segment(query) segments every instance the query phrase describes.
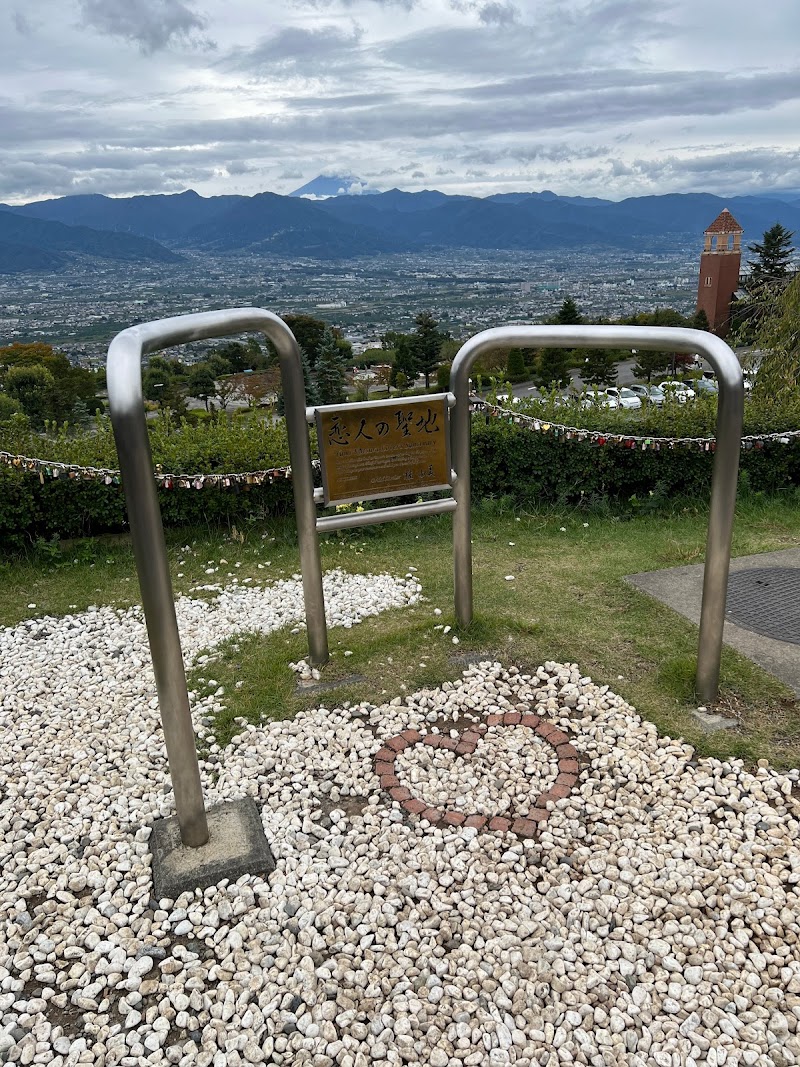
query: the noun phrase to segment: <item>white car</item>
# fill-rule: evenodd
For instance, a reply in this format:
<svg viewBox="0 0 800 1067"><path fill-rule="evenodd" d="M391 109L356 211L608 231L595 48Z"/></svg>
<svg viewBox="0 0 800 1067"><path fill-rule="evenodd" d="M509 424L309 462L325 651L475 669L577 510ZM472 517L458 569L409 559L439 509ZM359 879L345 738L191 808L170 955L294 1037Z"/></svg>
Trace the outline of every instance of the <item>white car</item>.
<svg viewBox="0 0 800 1067"><path fill-rule="evenodd" d="M582 394L580 402L582 408L587 409L596 406L617 409L620 405L618 400L604 391L592 390L587 390Z"/></svg>
<svg viewBox="0 0 800 1067"><path fill-rule="evenodd" d="M625 387L610 387L605 390L607 395L612 398L617 400L619 408L634 410L641 408L642 400L632 389Z"/></svg>
<svg viewBox="0 0 800 1067"><path fill-rule="evenodd" d="M670 397L682 403L695 398L695 392L683 382L677 381L666 381L659 384L666 397Z"/></svg>

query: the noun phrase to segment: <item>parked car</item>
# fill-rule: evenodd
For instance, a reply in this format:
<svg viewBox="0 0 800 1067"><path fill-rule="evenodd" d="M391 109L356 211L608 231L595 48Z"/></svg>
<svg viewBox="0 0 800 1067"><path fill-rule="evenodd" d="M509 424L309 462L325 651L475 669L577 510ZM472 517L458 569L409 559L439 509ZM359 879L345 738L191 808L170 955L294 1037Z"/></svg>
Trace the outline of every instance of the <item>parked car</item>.
<svg viewBox="0 0 800 1067"><path fill-rule="evenodd" d="M695 381L693 388L697 394L718 394L718 384L715 380L703 377Z"/></svg>
<svg viewBox="0 0 800 1067"><path fill-rule="evenodd" d="M666 381L659 384L666 397L670 397L682 403L695 398L695 392L686 383L678 381Z"/></svg>
<svg viewBox="0 0 800 1067"><path fill-rule="evenodd" d="M520 398L511 394L498 394L497 396L498 404L502 406L516 405L520 403Z"/></svg>
<svg viewBox="0 0 800 1067"><path fill-rule="evenodd" d="M630 386L631 391L640 398L642 403L650 403L659 407L663 405L665 396L663 391L659 386L653 385L637 385Z"/></svg>
<svg viewBox="0 0 800 1067"><path fill-rule="evenodd" d="M641 408L641 399L632 389L625 387L608 387L605 391L608 396L618 400L618 406L624 409L629 409L633 410Z"/></svg>
<svg viewBox="0 0 800 1067"><path fill-rule="evenodd" d="M586 409L595 406L617 409L620 405L618 400L604 391L594 390L586 390L581 396L580 403L581 407Z"/></svg>

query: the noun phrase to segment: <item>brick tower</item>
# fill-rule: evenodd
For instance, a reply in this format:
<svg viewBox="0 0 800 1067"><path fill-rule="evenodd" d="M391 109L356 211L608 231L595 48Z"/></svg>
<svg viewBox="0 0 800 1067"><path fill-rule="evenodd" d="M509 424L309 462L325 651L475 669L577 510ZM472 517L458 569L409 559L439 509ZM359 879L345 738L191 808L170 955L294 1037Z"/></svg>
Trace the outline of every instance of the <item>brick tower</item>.
<svg viewBox="0 0 800 1067"><path fill-rule="evenodd" d="M729 331L731 299L738 287L741 256L741 240L743 229L726 207L705 231L704 249L701 255L697 302L697 310L705 310L711 331L721 337L725 337Z"/></svg>

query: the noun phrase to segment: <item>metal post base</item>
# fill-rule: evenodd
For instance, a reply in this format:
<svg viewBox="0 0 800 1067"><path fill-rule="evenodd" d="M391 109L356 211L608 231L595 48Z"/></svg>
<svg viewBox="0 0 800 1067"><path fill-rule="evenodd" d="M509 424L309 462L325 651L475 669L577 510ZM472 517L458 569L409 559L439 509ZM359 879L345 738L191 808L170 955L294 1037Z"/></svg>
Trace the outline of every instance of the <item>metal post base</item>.
<svg viewBox="0 0 800 1067"><path fill-rule="evenodd" d="M155 821L150 841L155 899L175 901L181 894L208 887L223 879L234 882L244 874L265 875L275 870L275 861L264 834L259 808L253 799L247 798L215 805L207 810L209 837L207 844L194 848L182 845L177 816Z"/></svg>

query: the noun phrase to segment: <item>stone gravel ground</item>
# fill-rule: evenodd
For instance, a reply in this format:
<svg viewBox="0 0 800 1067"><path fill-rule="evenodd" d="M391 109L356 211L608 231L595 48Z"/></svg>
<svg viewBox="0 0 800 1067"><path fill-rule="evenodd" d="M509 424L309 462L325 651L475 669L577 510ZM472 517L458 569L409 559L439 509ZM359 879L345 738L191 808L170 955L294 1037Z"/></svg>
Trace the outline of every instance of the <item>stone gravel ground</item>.
<svg viewBox="0 0 800 1067"><path fill-rule="evenodd" d="M200 767L208 803L250 795L258 800L278 867L268 880L250 876L172 901L153 900L148 840L153 819L174 813L141 613L103 609L76 617L36 619L0 632L0 854L0 1057L22 1063L217 1066L268 1063L323 1067L593 1064L680 1067L696 1064L784 1067L800 1060L800 961L797 772L747 771L739 761L697 760L690 746L660 736L622 698L582 676L578 666L547 663L530 675L489 661L467 668L461 680L375 706L328 706L260 727L244 725L222 753L211 742L209 724L225 693L194 699L195 725L207 754ZM485 724L473 755L419 745L403 750L395 771L411 792L451 808L521 816L558 770L542 738L523 726L497 727L497 713L532 713L556 725L579 753L579 776L571 794L548 805L549 815L535 836L427 824L381 791L373 759L383 745L406 729L451 735ZM298 581L261 589L230 588L208 603L180 599L178 608L187 662L237 631L295 625L303 613ZM325 578L331 613L341 625L420 599L416 581L337 574Z"/></svg>

